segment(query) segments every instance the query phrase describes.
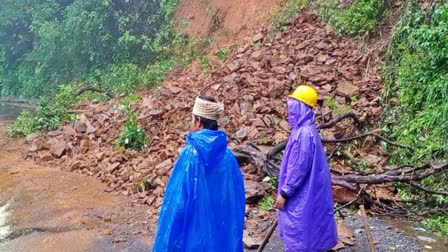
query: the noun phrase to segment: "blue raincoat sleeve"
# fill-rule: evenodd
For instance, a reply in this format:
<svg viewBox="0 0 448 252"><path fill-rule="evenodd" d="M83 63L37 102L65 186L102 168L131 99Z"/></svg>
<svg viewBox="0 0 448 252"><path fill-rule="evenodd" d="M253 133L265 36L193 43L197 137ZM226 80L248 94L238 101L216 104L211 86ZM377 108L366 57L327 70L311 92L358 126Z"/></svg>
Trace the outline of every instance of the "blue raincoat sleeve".
<svg viewBox="0 0 448 252"><path fill-rule="evenodd" d="M290 150L291 154L288 157L287 165L286 170L286 180L281 189L282 194L286 194L287 198L293 196L301 187L308 176L312 166L314 146L313 146L311 136L304 136L305 139L298 139L297 142L292 142Z"/></svg>

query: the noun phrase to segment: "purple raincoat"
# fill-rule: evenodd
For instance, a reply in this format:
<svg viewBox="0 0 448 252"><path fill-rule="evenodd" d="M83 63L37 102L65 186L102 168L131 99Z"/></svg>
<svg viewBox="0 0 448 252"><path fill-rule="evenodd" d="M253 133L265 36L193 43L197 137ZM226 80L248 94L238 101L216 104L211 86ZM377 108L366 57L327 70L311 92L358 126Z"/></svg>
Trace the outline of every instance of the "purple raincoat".
<svg viewBox="0 0 448 252"><path fill-rule="evenodd" d="M334 216L333 201L330 172L327 160L319 134L314 123L314 113L311 108L296 99L288 98L288 119L292 130L283 157L279 179L279 193L287 198L284 210L278 212L279 235L285 246L286 252L296 252L303 251L310 252L325 251L330 249L336 245L338 240L337 231Z"/></svg>

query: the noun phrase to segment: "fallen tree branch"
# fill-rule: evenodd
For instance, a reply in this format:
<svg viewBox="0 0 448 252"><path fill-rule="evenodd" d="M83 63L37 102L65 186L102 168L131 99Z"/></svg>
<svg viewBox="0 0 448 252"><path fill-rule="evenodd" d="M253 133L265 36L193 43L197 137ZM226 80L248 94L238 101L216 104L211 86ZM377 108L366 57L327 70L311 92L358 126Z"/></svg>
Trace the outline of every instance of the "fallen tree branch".
<svg viewBox="0 0 448 252"><path fill-rule="evenodd" d="M376 131L373 131L369 132L354 136L340 139L321 139L322 143L327 144L335 144L346 143L363 138L370 136L373 136L385 142L397 147L400 147L408 149L412 151L413 150L411 147L396 143L376 133ZM285 149L287 144L287 140L286 140L275 146L268 152L267 156L269 159L276 155Z"/></svg>
<svg viewBox="0 0 448 252"><path fill-rule="evenodd" d="M373 131L359 135L350 137L339 139L322 139L322 143L332 144L339 143L345 143L353 141L359 139L369 136L374 135Z"/></svg>
<svg viewBox="0 0 448 252"><path fill-rule="evenodd" d="M347 203L341 206L334 210L334 214L335 213L348 206L357 200L358 200L360 195L364 188L361 187L358 192L355 198L350 201Z"/></svg>
<svg viewBox="0 0 448 252"><path fill-rule="evenodd" d="M355 191L360 187L357 187L357 186L342 180L339 180L337 177L337 176L332 178L332 185L337 185L348 189L354 191Z"/></svg>
<svg viewBox="0 0 448 252"><path fill-rule="evenodd" d="M372 134L377 138L378 138L383 141L393 146L398 147L405 148L410 150L413 151L413 149L411 147L404 145L394 142L393 142L390 140L380 135L375 133L376 134Z"/></svg>
<svg viewBox="0 0 448 252"><path fill-rule="evenodd" d="M271 159L285 149L287 144L287 140L284 140L284 141L274 146L267 154L267 158L270 159Z"/></svg>
<svg viewBox="0 0 448 252"><path fill-rule="evenodd" d="M74 96L78 96L82 94L87 91L97 92L99 93L103 93L109 97L110 98L112 99L116 96L109 90L103 90L99 88L92 86L82 86L78 91L74 93Z"/></svg>
<svg viewBox="0 0 448 252"><path fill-rule="evenodd" d="M364 175L352 175L354 174L347 175L337 176L337 179L340 180L345 181L349 183L366 184L381 184L391 182L408 182L412 181L421 180L425 178L443 171L448 168L448 162L435 166L429 163L424 166L429 168L424 171L419 173L407 174L403 172L397 171L393 171L396 173L392 174L388 171L378 175L362 176Z"/></svg>
<svg viewBox="0 0 448 252"><path fill-rule="evenodd" d="M441 195L448 196L448 192L442 191L440 191L429 189L425 187L424 187L417 183L413 181L409 181L408 183L414 187L418 189L429 193Z"/></svg>
<svg viewBox="0 0 448 252"><path fill-rule="evenodd" d="M348 113L341 114L341 115L326 123L317 126L318 129L324 129L329 128L334 126L341 121L348 118L352 118L357 126L361 125L361 121L360 120L356 114L352 112L348 112Z"/></svg>
<svg viewBox="0 0 448 252"><path fill-rule="evenodd" d="M343 120L348 118L352 118L355 122L357 125L361 125L361 123L358 117L355 113L351 112L347 113L345 113L341 115L326 123L317 126L317 129L324 129L329 128L335 125ZM268 159L270 159L278 154L285 149L287 144L287 140L285 140L273 147L267 154Z"/></svg>
<svg viewBox="0 0 448 252"><path fill-rule="evenodd" d="M371 252L375 252L375 248L373 238L370 230L370 226L369 226L367 217L366 212L364 206L365 205L360 205L360 209L363 222L367 237L369 245L370 251Z"/></svg>
<svg viewBox="0 0 448 252"><path fill-rule="evenodd" d="M262 252L267 244L269 242L270 238L274 232L278 224L278 220L277 217L274 221L274 222L268 232L268 233L265 238L264 238L262 243L258 249L257 252Z"/></svg>

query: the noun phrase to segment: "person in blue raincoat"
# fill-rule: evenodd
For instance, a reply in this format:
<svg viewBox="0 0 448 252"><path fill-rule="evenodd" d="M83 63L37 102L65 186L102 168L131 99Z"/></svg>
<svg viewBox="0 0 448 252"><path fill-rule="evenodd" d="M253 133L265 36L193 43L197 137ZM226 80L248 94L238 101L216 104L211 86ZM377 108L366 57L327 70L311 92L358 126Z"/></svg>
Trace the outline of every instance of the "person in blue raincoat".
<svg viewBox="0 0 448 252"><path fill-rule="evenodd" d="M278 219L279 237L284 243L286 252L298 252L302 251L313 252L329 250L337 244L338 238L334 215L333 200L331 184L331 176L325 152L321 142L320 136L315 125L315 118L313 110L317 102L317 93L312 87L301 85L288 98L288 119L291 129L290 136L283 156L279 178L278 196L276 202L278 210Z"/></svg>
<svg viewBox="0 0 448 252"><path fill-rule="evenodd" d="M211 97L198 96L195 101L192 119L192 131L187 138L187 144L182 151L178 159L168 182L159 218L158 228L153 251L160 252L184 251L189 252L243 252L243 236L245 209L245 198L243 177L236 159L232 153L227 147L227 140L225 132L218 129L218 119L223 110L223 105Z"/></svg>

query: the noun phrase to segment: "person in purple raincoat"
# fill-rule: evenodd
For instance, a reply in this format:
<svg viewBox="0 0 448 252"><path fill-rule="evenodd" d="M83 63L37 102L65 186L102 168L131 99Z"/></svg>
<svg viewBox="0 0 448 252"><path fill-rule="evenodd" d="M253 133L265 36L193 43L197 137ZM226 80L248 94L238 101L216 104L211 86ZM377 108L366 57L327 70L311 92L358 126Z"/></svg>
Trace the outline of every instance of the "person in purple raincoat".
<svg viewBox="0 0 448 252"><path fill-rule="evenodd" d="M312 87L301 85L288 98L288 119L291 129L290 136L283 157L279 178L278 196L276 202L278 210L278 219L279 237L284 243L286 252L298 252L303 251L310 252L327 251L336 245L338 241L337 231L334 216L333 200L331 184L331 177L329 167L324 149L322 145L320 136L315 125L315 116L313 110L317 102L317 93Z"/></svg>

